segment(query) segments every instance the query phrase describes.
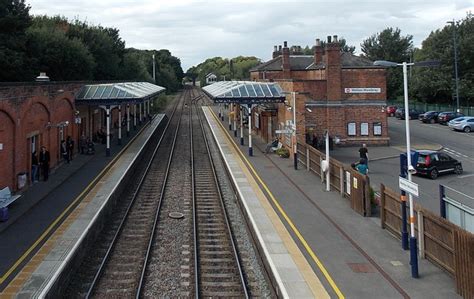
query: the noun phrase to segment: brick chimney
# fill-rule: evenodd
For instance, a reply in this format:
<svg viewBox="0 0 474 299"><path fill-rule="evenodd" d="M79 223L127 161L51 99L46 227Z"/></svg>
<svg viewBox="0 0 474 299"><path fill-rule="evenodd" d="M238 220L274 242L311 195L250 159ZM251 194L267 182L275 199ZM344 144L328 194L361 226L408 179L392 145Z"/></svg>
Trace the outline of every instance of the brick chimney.
<svg viewBox="0 0 474 299"><path fill-rule="evenodd" d="M274 47L274 52L273 50L272 57L273 59L278 57L278 56L282 53L278 51L277 46L276 44Z"/></svg>
<svg viewBox="0 0 474 299"><path fill-rule="evenodd" d="M314 61L315 65L322 63L323 48L322 48L320 39L318 38L316 41L314 53Z"/></svg>
<svg viewBox="0 0 474 299"><path fill-rule="evenodd" d="M289 75L290 69L290 51L287 45L287 41L284 41L284 43L282 51L282 68L283 72ZM284 76L284 78L289 78L286 76Z"/></svg>
<svg viewBox="0 0 474 299"><path fill-rule="evenodd" d="M327 42L325 50L326 53L325 58L326 71L327 85L327 96L328 100L342 100L341 87L341 79L342 75L341 64L341 57L340 46L337 35L334 35L331 41L331 36L328 36Z"/></svg>

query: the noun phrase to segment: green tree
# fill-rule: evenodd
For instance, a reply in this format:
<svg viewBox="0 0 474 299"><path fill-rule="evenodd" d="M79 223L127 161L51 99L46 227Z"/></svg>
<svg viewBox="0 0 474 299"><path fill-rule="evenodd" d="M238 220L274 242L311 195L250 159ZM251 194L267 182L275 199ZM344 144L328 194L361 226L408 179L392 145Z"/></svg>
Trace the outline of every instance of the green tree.
<svg viewBox="0 0 474 299"><path fill-rule="evenodd" d="M432 60L440 60L441 66L434 68L413 68L412 90L417 99L430 103L442 103L455 104L455 86L453 40L453 31L455 28L457 37L458 61L459 95L461 105L466 105L474 99L474 19L472 14L468 14L466 18L456 23L454 29L452 25L447 25L430 33L430 34L422 43L422 48L415 52L415 61Z"/></svg>
<svg viewBox="0 0 474 299"><path fill-rule="evenodd" d="M385 60L397 62L410 61L413 50L413 35L402 36L399 28L394 29L390 27L385 29L381 32L373 35L361 43L361 50L364 56L371 60ZM403 96L403 76L401 71L399 68L387 69L387 95L389 99Z"/></svg>
<svg viewBox="0 0 474 299"><path fill-rule="evenodd" d="M84 22L75 19L75 22L68 27L67 34L69 38L76 38L81 40L86 45L96 62L96 66L94 70L94 80L111 80L120 78L120 66L123 56L125 43L123 43L118 35L118 29L107 29L100 26L91 26Z"/></svg>
<svg viewBox="0 0 474 299"><path fill-rule="evenodd" d="M33 75L28 68L28 64L26 52L26 44L27 40L26 33L26 29L31 25L31 18L29 14L30 6L25 4L24 0L0 1L0 81L18 81L31 79Z"/></svg>
<svg viewBox="0 0 474 299"><path fill-rule="evenodd" d="M256 65L260 64L260 60L255 57L251 57L239 56L230 59L219 57L215 57L207 59L203 62L197 65L190 68L186 73L198 75L196 81L200 81L203 87L205 83L205 79L206 75L210 73L214 73L218 78L218 80L249 80L249 70Z"/></svg>

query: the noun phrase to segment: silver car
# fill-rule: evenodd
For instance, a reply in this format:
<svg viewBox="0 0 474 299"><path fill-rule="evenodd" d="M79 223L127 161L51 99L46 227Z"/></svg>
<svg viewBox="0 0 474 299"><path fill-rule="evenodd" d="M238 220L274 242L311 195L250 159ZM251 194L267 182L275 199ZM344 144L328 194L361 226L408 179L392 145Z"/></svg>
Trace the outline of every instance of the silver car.
<svg viewBox="0 0 474 299"><path fill-rule="evenodd" d="M456 130L463 131L467 133L473 131L474 131L474 117L469 116L465 116L463 117L459 117L452 120L448 122L448 125L451 129Z"/></svg>

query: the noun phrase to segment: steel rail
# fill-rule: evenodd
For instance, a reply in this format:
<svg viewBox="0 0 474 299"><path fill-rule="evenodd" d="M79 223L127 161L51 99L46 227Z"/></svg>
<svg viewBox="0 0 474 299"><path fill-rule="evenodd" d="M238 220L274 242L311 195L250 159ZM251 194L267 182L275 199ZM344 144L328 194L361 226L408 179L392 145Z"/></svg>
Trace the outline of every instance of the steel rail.
<svg viewBox="0 0 474 299"><path fill-rule="evenodd" d="M208 157L212 171L213 175L214 182L218 193L218 196L221 207L225 221L233 253L237 266L241 285L244 292L245 298L249 298L248 290L247 285L243 272L242 267L239 256L238 251L228 216L227 210L223 199L221 187L218 180L214 162L210 151L209 142L204 129L203 121L199 112L199 107L195 102L202 98L198 96L192 104L195 107L198 118L203 136L204 141L207 151ZM199 261L197 252L198 248L197 237L195 233L195 271L199 271ZM193 182L193 214L195 213L194 202L194 171L192 172ZM196 273L196 288L198 291L199 281L199 277ZM196 291L196 298L199 298L200 293ZM196 225L193 230L196 232ZM193 140L193 136L191 133L192 138ZM192 216L195 218L195 215Z"/></svg>
<svg viewBox="0 0 474 299"><path fill-rule="evenodd" d="M97 271L91 284L85 297L90 298L93 294L94 290L98 283L108 261L120 235L126 221L128 217L130 211L135 201L143 183L151 167L152 163L159 148L174 117L180 102L178 102L175 106L171 115L156 146L154 150L151 158L146 167L144 172L139 181L138 187L137 187L132 196L132 200L130 202L113 238L101 263ZM179 122L177 127L179 129ZM170 156L173 154L171 152Z"/></svg>
<svg viewBox="0 0 474 299"><path fill-rule="evenodd" d="M151 251L152 251L153 243L156 229L164 197L172 162L174 154L174 151L182 118L180 116L177 126L173 140L171 151L167 164L165 175L160 193L159 203L155 215L155 217L150 235L145 257L143 263L140 279L135 298L138 299L142 291L147 267ZM183 101L184 107L186 103L187 89L183 97Z"/></svg>

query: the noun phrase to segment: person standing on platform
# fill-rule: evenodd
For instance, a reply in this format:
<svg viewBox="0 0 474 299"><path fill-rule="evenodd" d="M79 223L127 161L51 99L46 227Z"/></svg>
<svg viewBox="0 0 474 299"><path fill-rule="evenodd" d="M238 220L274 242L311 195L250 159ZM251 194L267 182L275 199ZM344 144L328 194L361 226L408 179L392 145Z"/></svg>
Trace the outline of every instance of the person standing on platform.
<svg viewBox="0 0 474 299"><path fill-rule="evenodd" d="M33 153L32 151L31 169L31 181L32 183L36 183L38 181L37 177L39 165L38 158L35 150Z"/></svg>
<svg viewBox="0 0 474 299"><path fill-rule="evenodd" d="M68 157L68 161L71 161L73 159L74 147L74 140L70 137L72 136L68 136L66 142L67 153Z"/></svg>
<svg viewBox="0 0 474 299"><path fill-rule="evenodd" d="M364 142L364 144L362 144L362 146L359 150L359 155L360 159L365 159L365 163L367 167L367 171L368 169L368 151L367 146Z"/></svg>
<svg viewBox="0 0 474 299"><path fill-rule="evenodd" d="M367 168L366 160L363 158L361 158L359 163L356 167L356 170L360 173L364 175L367 175L368 171L368 166Z"/></svg>
<svg viewBox="0 0 474 299"><path fill-rule="evenodd" d="M41 170L43 174L44 181L47 181L49 177L49 169L50 159L50 155L49 151L47 151L45 146L42 146L41 149L39 157L39 164L41 168Z"/></svg>

